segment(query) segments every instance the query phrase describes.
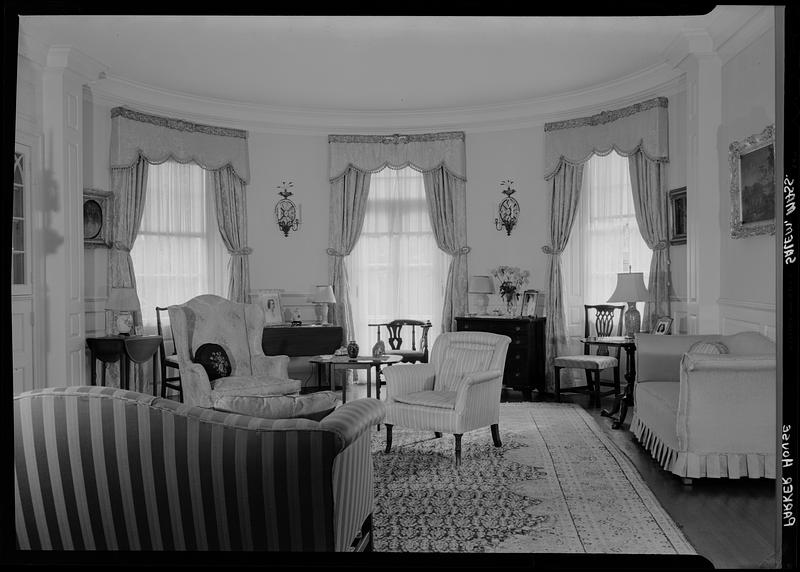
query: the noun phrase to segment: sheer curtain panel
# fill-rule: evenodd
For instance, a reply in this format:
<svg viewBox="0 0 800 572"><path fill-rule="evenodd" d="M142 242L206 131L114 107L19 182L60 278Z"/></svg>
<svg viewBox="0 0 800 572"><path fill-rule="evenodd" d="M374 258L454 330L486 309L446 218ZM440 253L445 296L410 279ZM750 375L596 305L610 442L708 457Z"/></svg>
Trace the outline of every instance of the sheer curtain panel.
<svg viewBox="0 0 800 572"><path fill-rule="evenodd" d="M194 163L181 164L174 161L168 161L162 164L150 166L145 204L138 237L131 253L137 279L137 287L146 331L155 332L155 307L182 303L195 296L207 293L227 296L230 257L221 238L215 215L213 190L209 185L206 171Z"/></svg>
<svg viewBox="0 0 800 572"><path fill-rule="evenodd" d="M376 327L369 328L367 324L385 322L399 318L430 320L433 326L429 332L429 348L441 330L442 308L450 257L438 248L428 210L422 174L410 167L398 170L387 168L371 176L370 187L361 234L355 247L345 261L350 282L355 338L361 347L361 354L368 354L377 339ZM410 331L403 336L410 339ZM384 328L382 339L386 340Z"/></svg>

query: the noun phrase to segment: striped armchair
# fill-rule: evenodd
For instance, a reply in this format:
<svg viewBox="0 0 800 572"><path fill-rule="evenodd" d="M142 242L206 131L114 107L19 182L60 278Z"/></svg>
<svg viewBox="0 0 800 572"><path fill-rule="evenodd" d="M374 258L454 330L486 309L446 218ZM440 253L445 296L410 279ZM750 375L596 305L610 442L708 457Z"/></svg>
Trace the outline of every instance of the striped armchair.
<svg viewBox="0 0 800 572"><path fill-rule="evenodd" d="M82 386L31 391L14 396L15 472L15 522L17 546L23 550L240 551L331 551L372 550L373 475L369 428L384 419L384 405L375 399L360 399L345 404L319 422L305 419L271 420L225 413L110 387Z"/></svg>
<svg viewBox="0 0 800 572"><path fill-rule="evenodd" d="M394 424L421 430L433 430L438 438L444 431L455 435L455 461L457 465L461 463L461 439L464 432L490 426L495 446L502 446L499 434L499 405L507 350L511 339L507 336L483 332L451 332L442 334L437 338L430 355L430 362L421 364L398 364L383 371L387 386L386 435L386 454L391 450L392 428Z"/></svg>

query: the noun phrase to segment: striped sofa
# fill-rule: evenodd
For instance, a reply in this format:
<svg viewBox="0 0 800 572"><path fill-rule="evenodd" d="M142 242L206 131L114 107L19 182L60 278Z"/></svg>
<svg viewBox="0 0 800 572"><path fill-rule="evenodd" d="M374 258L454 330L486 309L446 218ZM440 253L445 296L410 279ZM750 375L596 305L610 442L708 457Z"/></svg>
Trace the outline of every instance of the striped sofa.
<svg viewBox="0 0 800 572"><path fill-rule="evenodd" d="M373 475L369 428L384 419L384 404L372 398L349 401L319 422L306 419L270 420L216 411L111 387L80 386L29 391L13 397L16 544L22 550L119 551L331 551L372 550Z"/></svg>

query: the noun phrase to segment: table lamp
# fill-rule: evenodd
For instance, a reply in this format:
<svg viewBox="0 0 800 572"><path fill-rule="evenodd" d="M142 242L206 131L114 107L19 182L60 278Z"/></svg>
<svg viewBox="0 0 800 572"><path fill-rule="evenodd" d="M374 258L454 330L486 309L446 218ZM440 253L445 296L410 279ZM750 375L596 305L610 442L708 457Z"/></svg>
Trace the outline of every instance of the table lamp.
<svg viewBox="0 0 800 572"><path fill-rule="evenodd" d="M108 299L106 303L105 309L114 312L118 312L115 322L117 331L121 335L126 336L130 334L134 328L134 321L133 312L140 311L140 304L135 288L125 287L117 288L111 287Z"/></svg>
<svg viewBox="0 0 800 572"><path fill-rule="evenodd" d="M475 294L479 294L478 298L479 302L477 308L477 315L485 315L487 311L488 301L488 294L494 293L495 290L493 281L491 277L478 275L470 277L469 282L469 292Z"/></svg>
<svg viewBox="0 0 800 572"><path fill-rule="evenodd" d="M641 317L640 313L636 307L636 302L648 300L648 292L644 284L642 272L618 273L616 289L608 300L608 302L626 302L628 307L624 315L624 323L625 337L629 338L633 338L635 333L639 332L641 328Z"/></svg>
<svg viewBox="0 0 800 572"><path fill-rule="evenodd" d="M328 325L327 317L328 313L328 304L337 303L331 285L317 285L312 301L316 304L318 304L318 316L322 325Z"/></svg>

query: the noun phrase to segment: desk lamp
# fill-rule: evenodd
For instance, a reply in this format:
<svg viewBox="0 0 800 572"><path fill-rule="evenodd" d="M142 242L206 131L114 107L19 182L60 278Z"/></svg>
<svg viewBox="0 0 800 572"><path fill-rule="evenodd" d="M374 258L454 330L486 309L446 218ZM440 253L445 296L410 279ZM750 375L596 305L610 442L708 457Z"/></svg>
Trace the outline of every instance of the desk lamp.
<svg viewBox="0 0 800 572"><path fill-rule="evenodd" d="M628 273L618 273L616 289L607 302L626 302L628 307L624 315L624 329L626 338L633 338L635 333L639 332L641 328L641 316L636 307L637 301L644 301L648 300L648 292L644 284L642 272L633 273L629 271Z"/></svg>

